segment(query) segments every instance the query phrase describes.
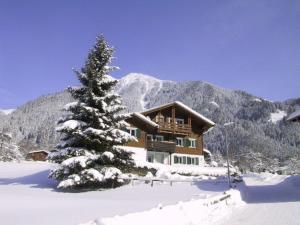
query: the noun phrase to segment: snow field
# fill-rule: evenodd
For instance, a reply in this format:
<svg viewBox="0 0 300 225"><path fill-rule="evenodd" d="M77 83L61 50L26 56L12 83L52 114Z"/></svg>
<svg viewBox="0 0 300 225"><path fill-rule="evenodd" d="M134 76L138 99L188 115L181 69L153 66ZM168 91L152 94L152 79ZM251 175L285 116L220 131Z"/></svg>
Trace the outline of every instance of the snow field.
<svg viewBox="0 0 300 225"><path fill-rule="evenodd" d="M52 180L47 179L49 172L55 165L50 163L38 162L5 163L0 162L0 212L1 224L10 225L41 225L70 225L81 224L88 225L149 224L194 225L218 225L283 225L287 224L300 225L300 176L285 176L267 173L249 173L244 176L244 183L238 183L237 190L227 191L227 181L221 177L193 182L174 182L172 187L169 183L157 182L152 186L138 181L120 188L102 191L93 191L77 193L60 192L56 188L57 183ZM224 190L232 197L218 202L224 195Z"/></svg>
<svg viewBox="0 0 300 225"><path fill-rule="evenodd" d="M1 201L0 208L0 216L1 220L0 224L11 225L22 225L26 224L35 225L73 225L83 223L91 220L95 218L110 218L119 215L121 216L133 213L140 212L155 208L160 204L164 208L170 205L175 205L179 202L208 198L221 194L227 189L226 182L210 180L205 180L192 184L189 182L175 183L171 186L167 183L156 182L153 187L145 182L134 181L134 185L130 184L119 188L102 191L92 191L77 193L62 192L56 189L57 183L47 178L49 172L55 165L50 163L38 162L4 163L0 162L0 197Z"/></svg>
<svg viewBox="0 0 300 225"><path fill-rule="evenodd" d="M300 225L300 176L288 176L266 173L257 174L253 173L249 173L244 176L245 183L243 183L238 187L244 200L246 203L245 207L237 209L235 213L219 224L224 225Z"/></svg>
<svg viewBox="0 0 300 225"><path fill-rule="evenodd" d="M281 120L286 116L287 116L287 113L284 111L280 110L276 110L276 112L275 113L271 113L269 121L275 124Z"/></svg>
<svg viewBox="0 0 300 225"><path fill-rule="evenodd" d="M158 224L171 225L180 225L195 224L208 225L219 224L219 221L224 217L231 213L234 208L244 205L240 195L239 191L235 190L230 190L225 194L221 194L213 198L207 199L203 199L193 200L186 202L179 202L174 205L166 206L160 204L156 207L150 210L142 212L128 214L123 216L116 216L109 218L98 219L87 223L81 224L79 225L141 225L139 224L148 225ZM227 195L231 196L227 199L216 203L213 203L217 201L226 196Z"/></svg>

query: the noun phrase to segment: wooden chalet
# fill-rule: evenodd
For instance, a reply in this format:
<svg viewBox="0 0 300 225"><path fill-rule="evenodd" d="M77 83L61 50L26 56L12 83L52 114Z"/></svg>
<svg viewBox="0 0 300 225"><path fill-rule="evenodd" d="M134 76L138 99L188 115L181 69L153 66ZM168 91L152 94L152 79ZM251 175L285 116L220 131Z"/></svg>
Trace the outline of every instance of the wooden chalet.
<svg viewBox="0 0 300 225"><path fill-rule="evenodd" d="M126 144L126 146L145 149L146 151L146 161L167 164L202 165L204 162L203 134L209 129L214 126L214 122L213 122L197 112L180 102L175 102L164 105L139 113L132 113L130 117L126 121L129 125L126 131L138 139L138 142L130 142Z"/></svg>
<svg viewBox="0 0 300 225"><path fill-rule="evenodd" d="M44 150L35 150L37 151L32 151L27 154L26 157L27 160L40 161L46 161L47 159L47 155L48 157L49 152Z"/></svg>
<svg viewBox="0 0 300 225"><path fill-rule="evenodd" d="M289 121L296 122L300 122L300 109L298 109L298 110L294 112L289 116L287 120Z"/></svg>

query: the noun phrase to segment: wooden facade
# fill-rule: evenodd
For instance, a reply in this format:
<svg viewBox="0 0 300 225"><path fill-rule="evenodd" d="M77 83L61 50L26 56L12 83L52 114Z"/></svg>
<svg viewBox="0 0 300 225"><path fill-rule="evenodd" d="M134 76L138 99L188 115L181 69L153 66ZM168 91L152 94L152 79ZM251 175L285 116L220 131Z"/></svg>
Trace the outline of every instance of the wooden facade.
<svg viewBox="0 0 300 225"><path fill-rule="evenodd" d="M148 151L169 153L170 154L179 154L201 156L203 155L203 133L213 126L214 126L214 123L181 103L175 102L140 113L142 116L133 116L127 120L126 120L130 125L128 129L136 129L141 131L139 132L133 132L136 136L139 142L130 142L125 145L127 146L144 148Z"/></svg>
<svg viewBox="0 0 300 225"><path fill-rule="evenodd" d="M27 160L40 161L46 161L47 157L49 153L48 152L43 150L38 150L40 151L33 151L28 153L26 157Z"/></svg>

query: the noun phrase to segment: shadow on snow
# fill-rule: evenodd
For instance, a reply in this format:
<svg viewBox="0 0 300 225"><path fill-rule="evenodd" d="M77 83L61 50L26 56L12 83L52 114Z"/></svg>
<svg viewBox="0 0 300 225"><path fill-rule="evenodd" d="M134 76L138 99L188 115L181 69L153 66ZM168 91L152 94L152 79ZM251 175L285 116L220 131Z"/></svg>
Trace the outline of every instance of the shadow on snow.
<svg viewBox="0 0 300 225"><path fill-rule="evenodd" d="M221 176L215 179L201 180L194 183L200 190L208 191L223 192L228 190L229 188L228 189L227 177Z"/></svg>
<svg viewBox="0 0 300 225"><path fill-rule="evenodd" d="M292 176L288 177L280 183L272 185L247 185L244 181L237 184L237 188L241 193L242 200L250 204L267 203L293 202L300 202L300 175ZM220 177L215 180L203 180L194 183L200 190L220 192L229 190L228 189L227 181L225 177Z"/></svg>
<svg viewBox="0 0 300 225"><path fill-rule="evenodd" d="M248 185L243 182L237 186L240 191L242 198L245 202L250 203L268 203L291 202L296 202L300 201L300 175L296 176L291 176L287 178L280 183L273 185Z"/></svg>
<svg viewBox="0 0 300 225"><path fill-rule="evenodd" d="M26 185L30 185L31 187L38 188L50 188L56 191L57 191L56 186L57 186L57 182L53 180L48 178L48 176L50 172L50 170L46 170L32 174L20 177L10 178L0 178L0 185L15 185L19 184Z"/></svg>

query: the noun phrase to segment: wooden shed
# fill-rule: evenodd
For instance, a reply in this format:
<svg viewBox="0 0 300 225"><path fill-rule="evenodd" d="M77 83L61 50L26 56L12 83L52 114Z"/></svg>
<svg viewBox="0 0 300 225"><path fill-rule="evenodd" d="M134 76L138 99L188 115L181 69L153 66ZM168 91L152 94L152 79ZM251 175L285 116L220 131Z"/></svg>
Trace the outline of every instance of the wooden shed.
<svg viewBox="0 0 300 225"><path fill-rule="evenodd" d="M48 151L42 150L38 150L36 151L32 151L27 154L26 158L27 160L42 161L46 161L47 157L49 153Z"/></svg>
<svg viewBox="0 0 300 225"><path fill-rule="evenodd" d="M297 110L290 115L287 120L289 121L296 122L300 122L300 109Z"/></svg>

